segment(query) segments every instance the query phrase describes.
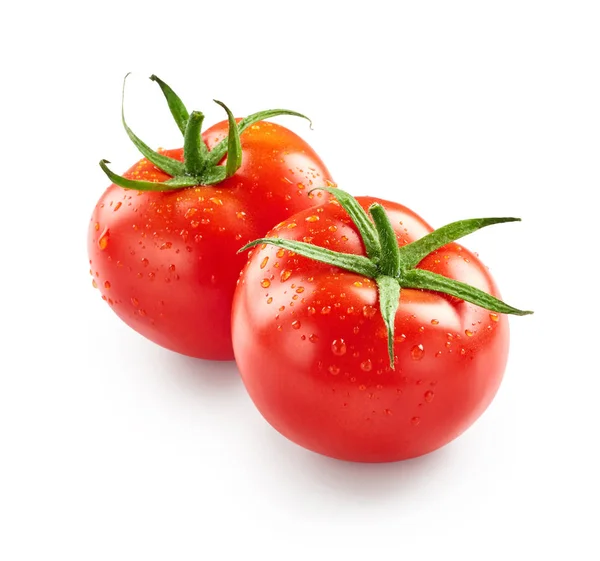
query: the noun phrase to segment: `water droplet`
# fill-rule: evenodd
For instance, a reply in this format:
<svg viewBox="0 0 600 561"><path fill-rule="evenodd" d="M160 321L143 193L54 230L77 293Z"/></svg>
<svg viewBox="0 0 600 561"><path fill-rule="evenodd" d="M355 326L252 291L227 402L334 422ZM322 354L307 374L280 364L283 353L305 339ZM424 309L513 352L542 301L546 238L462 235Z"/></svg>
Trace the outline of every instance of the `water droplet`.
<svg viewBox="0 0 600 561"><path fill-rule="evenodd" d="M311 334L309 337L309 341L313 343L316 343L318 340L318 336L315 334Z"/></svg>
<svg viewBox="0 0 600 561"><path fill-rule="evenodd" d="M97 221L94 225L95 230L98 231L99 231L100 227L99 223Z"/></svg>
<svg viewBox="0 0 600 561"><path fill-rule="evenodd" d="M223 201L219 198L214 197L210 197L209 200L218 206L223 206Z"/></svg>
<svg viewBox="0 0 600 561"><path fill-rule="evenodd" d="M109 239L110 233L109 229L105 228L100 237L98 240L98 245L101 250L105 250L107 247Z"/></svg>
<svg viewBox="0 0 600 561"><path fill-rule="evenodd" d="M418 344L420 345L415 345L411 350L411 358L416 361L421 360L424 354L424 348L422 344Z"/></svg>
<svg viewBox="0 0 600 561"><path fill-rule="evenodd" d="M279 249L276 254L276 255L278 258L282 258L285 254L285 253L284 249Z"/></svg>
<svg viewBox="0 0 600 561"><path fill-rule="evenodd" d="M166 242L162 244L161 245L159 248L161 250L169 249L172 247L172 243L170 242Z"/></svg>
<svg viewBox="0 0 600 561"><path fill-rule="evenodd" d="M358 326L356 326L353 328L353 332L355 335L359 333L360 329Z"/></svg>
<svg viewBox="0 0 600 561"><path fill-rule="evenodd" d="M273 300L272 296L271 298L270 296L267 300L267 304L271 304Z"/></svg>
<svg viewBox="0 0 600 561"><path fill-rule="evenodd" d="M330 313L331 311L331 306L324 306L321 310L321 314L326 315Z"/></svg>
<svg viewBox="0 0 600 561"><path fill-rule="evenodd" d="M366 372L370 371L372 368L372 363L370 359L368 359L363 362L362 362L360 366L361 370L365 371Z"/></svg>
<svg viewBox="0 0 600 561"><path fill-rule="evenodd" d="M262 261L259 268L264 269L268 262L269 258L270 257L265 257Z"/></svg>
<svg viewBox="0 0 600 561"><path fill-rule="evenodd" d="M362 311L364 317L369 319L373 317L376 313L377 312L376 308L370 305L364 305Z"/></svg>
<svg viewBox="0 0 600 561"><path fill-rule="evenodd" d="M472 337L474 333L473 332L473 331L467 329L466 331L465 329L465 335L468 337Z"/></svg>
<svg viewBox="0 0 600 561"><path fill-rule="evenodd" d="M421 419L419 418L421 417L414 416L416 417L412 417L411 422L412 425L415 426L419 425Z"/></svg>
<svg viewBox="0 0 600 561"><path fill-rule="evenodd" d="M113 210L113 212L115 212L119 210L120 207L121 209L122 203L123 202L118 202L115 206Z"/></svg>
<svg viewBox="0 0 600 561"><path fill-rule="evenodd" d="M359 281L356 281L352 284L356 287L362 287L363 285L363 283Z"/></svg>
<svg viewBox="0 0 600 561"><path fill-rule="evenodd" d="M461 348L460 353L462 355L466 355L466 351L465 348Z"/></svg>
<svg viewBox="0 0 600 561"><path fill-rule="evenodd" d="M173 264L171 264L168 269L170 272L174 272L176 270L176 266Z"/></svg>
<svg viewBox="0 0 600 561"><path fill-rule="evenodd" d="M140 309L139 311L138 309L138 314L143 317L147 315L147 313L144 309Z"/></svg>
<svg viewBox="0 0 600 561"><path fill-rule="evenodd" d="M281 273L280 278L281 282L284 282L290 278L291 274L292 274L290 270L283 270Z"/></svg>
<svg viewBox="0 0 600 561"><path fill-rule="evenodd" d="M265 278L261 282L261 286L264 288L268 288L271 284L270 280Z"/></svg>
<svg viewBox="0 0 600 561"><path fill-rule="evenodd" d="M296 289L296 293L303 293L305 289L303 288L305 287L299 287Z"/></svg>
<svg viewBox="0 0 600 561"><path fill-rule="evenodd" d="M153 272L149 272L148 274L148 278L149 276L150 280L153 280L155 277L155 273Z"/></svg>
<svg viewBox="0 0 600 561"><path fill-rule="evenodd" d="M287 225L287 229L292 229L296 227L297 225L296 223L292 222Z"/></svg>
<svg viewBox="0 0 600 561"><path fill-rule="evenodd" d="M210 218L203 218L202 217L201 222L203 225L206 225L210 224Z"/></svg>
<svg viewBox="0 0 600 561"><path fill-rule="evenodd" d="M397 343L404 343L406 340L406 335L404 334L400 334L394 338L394 342ZM385 337L387 337L387 333L386 331Z"/></svg>
<svg viewBox="0 0 600 561"><path fill-rule="evenodd" d="M389 416L393 415L392 410L388 409L384 409L384 413Z"/></svg>
<svg viewBox="0 0 600 561"><path fill-rule="evenodd" d="M336 339L332 342L331 347L332 353L337 356L341 356L345 354L346 354L347 348L345 341L342 339Z"/></svg>
<svg viewBox="0 0 600 561"><path fill-rule="evenodd" d="M189 208L184 215L184 218L188 219L195 215L196 214L198 210L195 208Z"/></svg>
<svg viewBox="0 0 600 561"><path fill-rule="evenodd" d="M305 221L310 222L315 222L319 220L319 217L316 215L311 215L306 218Z"/></svg>
<svg viewBox="0 0 600 561"><path fill-rule="evenodd" d="M196 220L191 220L190 222L190 226L193 228L197 228L200 224L200 222Z"/></svg>
<svg viewBox="0 0 600 561"><path fill-rule="evenodd" d="M331 232L333 232L337 231L337 226L333 225L329 226L328 230Z"/></svg>
<svg viewBox="0 0 600 561"><path fill-rule="evenodd" d="M149 260L146 258L142 258L141 261L142 263L146 268L149 264Z"/></svg>
<svg viewBox="0 0 600 561"><path fill-rule="evenodd" d="M491 321L498 322L499 320L499 314L495 313L490 313L489 316L491 320Z"/></svg>
<svg viewBox="0 0 600 561"><path fill-rule="evenodd" d="M430 390L429 390L425 392L424 397L424 398L427 403L431 403L434 398L434 392Z"/></svg>
<svg viewBox="0 0 600 561"><path fill-rule="evenodd" d="M331 365L328 369L328 370L333 376L338 375L340 371L339 367L335 366L336 365Z"/></svg>
<svg viewBox="0 0 600 561"><path fill-rule="evenodd" d="M131 298L131 302L134 307L138 307L139 306L139 302L137 298L133 297Z"/></svg>
<svg viewBox="0 0 600 561"><path fill-rule="evenodd" d="M316 309L314 307L310 306L307 309L308 314L310 315L314 315L316 313Z"/></svg>
<svg viewBox="0 0 600 561"><path fill-rule="evenodd" d="M111 287L111 283L109 281L105 281L104 286L105 289L110 289Z"/></svg>
<svg viewBox="0 0 600 561"><path fill-rule="evenodd" d="M297 320L295 320L291 325L293 329L298 330L301 326L301 322Z"/></svg>
<svg viewBox="0 0 600 561"><path fill-rule="evenodd" d="M431 322L432 325L437 325L439 324L439 320L435 319L432 319Z"/></svg>
<svg viewBox="0 0 600 561"><path fill-rule="evenodd" d="M92 283L93 288L98 288L98 287L97 283L95 279L94 280L93 278Z"/></svg>

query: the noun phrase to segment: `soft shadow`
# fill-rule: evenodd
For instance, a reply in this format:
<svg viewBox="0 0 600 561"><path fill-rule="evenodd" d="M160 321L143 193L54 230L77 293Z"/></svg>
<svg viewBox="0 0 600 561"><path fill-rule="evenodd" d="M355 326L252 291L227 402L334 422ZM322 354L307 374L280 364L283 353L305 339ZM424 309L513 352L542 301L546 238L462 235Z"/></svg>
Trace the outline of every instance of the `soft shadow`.
<svg viewBox="0 0 600 561"><path fill-rule="evenodd" d="M278 471L277 476L285 479L288 484L302 487L309 493L327 494L355 502L379 500L397 500L399 496L417 495L429 484L440 477L442 472L447 473L454 463L459 461L457 454L453 454L452 445L448 445L429 454L409 460L387 463L358 463L336 460L305 450L289 441L269 427L263 427L270 435L263 435L264 446L270 448L268 469Z"/></svg>
<svg viewBox="0 0 600 561"><path fill-rule="evenodd" d="M212 361L193 358L164 350L159 358L161 368L172 383L182 390L202 394L222 394L243 391L243 386L238 369L234 361Z"/></svg>

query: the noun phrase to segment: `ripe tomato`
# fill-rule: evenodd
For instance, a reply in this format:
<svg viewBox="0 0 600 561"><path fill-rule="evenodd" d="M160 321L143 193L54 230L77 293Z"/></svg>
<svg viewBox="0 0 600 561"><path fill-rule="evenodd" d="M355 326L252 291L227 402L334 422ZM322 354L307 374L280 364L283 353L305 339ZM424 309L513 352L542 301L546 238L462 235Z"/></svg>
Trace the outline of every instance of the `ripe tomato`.
<svg viewBox="0 0 600 561"><path fill-rule="evenodd" d="M162 346L183 354L206 359L229 360L233 358L230 323L231 307L235 283L247 258L236 253L242 245L263 234L276 223L298 211L312 206L328 195L307 195L309 187L330 184L331 177L322 161L306 142L285 127L265 121L257 121L241 134L238 155L242 163L233 175L212 185L195 184L179 189L160 191L140 191L111 184L97 203L90 221L88 241L90 270L94 284L117 315L139 333ZM123 174L125 179L152 182L166 182L172 177L144 158ZM205 158L227 136L232 124L231 114L229 121L220 122L203 133L197 151L208 149ZM159 153L180 162L184 162L184 149L174 149ZM185 114L179 121L183 132L189 115ZM171 96L170 105L181 101Z"/></svg>
<svg viewBox="0 0 600 561"><path fill-rule="evenodd" d="M506 315L480 307L455 296L423 289L401 288L398 310L391 313L393 333L391 357L388 351L388 331L380 309L379 278L371 278L301 255L300 244L292 250L271 243L292 240L356 256L366 256L365 245L356 225L337 201L332 200L316 208L304 210L275 227L255 248L239 281L234 300L232 329L235 356L246 388L262 415L277 431L303 447L328 456L349 461L380 462L401 460L431 452L456 438L480 416L492 400L502 380L509 344L509 327ZM497 297L499 291L487 269L473 253L451 242L418 261L418 268L466 283ZM414 212L399 204L366 197L356 199L365 210L375 203L382 205L391 221L393 245L404 246L432 232L431 227ZM489 219L492 223L512 219ZM526 314L511 307L512 313Z"/></svg>

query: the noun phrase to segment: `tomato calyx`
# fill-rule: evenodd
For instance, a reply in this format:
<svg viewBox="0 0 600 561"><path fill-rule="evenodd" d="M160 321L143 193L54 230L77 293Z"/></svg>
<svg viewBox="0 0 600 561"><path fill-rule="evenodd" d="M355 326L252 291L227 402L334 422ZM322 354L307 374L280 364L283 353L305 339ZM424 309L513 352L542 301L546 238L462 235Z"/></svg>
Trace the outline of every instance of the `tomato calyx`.
<svg viewBox="0 0 600 561"><path fill-rule="evenodd" d="M401 288L409 288L439 292L458 298L494 312L515 315L527 315L534 312L515 308L487 293L468 284L416 267L426 256L447 244L489 225L521 220L509 217L466 219L448 224L401 248L384 207L377 202L370 206L367 213L354 197L338 188L316 188L329 192L348 214L356 226L362 239L367 256L332 251L309 243L275 237L255 239L238 251L242 252L260 244L271 244L312 259L356 273L375 280L378 288L380 310L387 332L390 366L394 369L394 325L396 313L401 302Z"/></svg>
<svg viewBox="0 0 600 561"><path fill-rule="evenodd" d="M224 109L227 115L229 130L228 136L209 151L201 135L204 114L196 110L190 114L179 96L163 81L153 74L150 79L158 84L166 100L172 115L184 138L184 155L183 162L154 151L138 137L132 131L126 122L124 112L124 99L127 74L123 82L121 113L122 123L128 136L144 157L160 170L173 177L165 182L157 182L129 179L112 172L107 166L110 162L104 159L100 161L99 165L113 183L122 187L142 191L168 191L202 185L215 185L233 176L242 164L242 150L240 136L244 130L256 122L280 115L290 115L307 119L312 126L310 119L301 113L284 109L272 109L254 113L237 122L229 108L222 101L212 100ZM225 156L228 156L224 165L219 164Z"/></svg>

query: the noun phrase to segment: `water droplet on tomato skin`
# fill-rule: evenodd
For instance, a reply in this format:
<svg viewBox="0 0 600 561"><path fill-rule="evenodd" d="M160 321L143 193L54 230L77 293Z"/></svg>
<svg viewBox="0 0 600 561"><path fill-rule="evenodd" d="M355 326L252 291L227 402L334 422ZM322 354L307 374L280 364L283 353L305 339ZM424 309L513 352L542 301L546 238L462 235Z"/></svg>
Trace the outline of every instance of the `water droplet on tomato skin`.
<svg viewBox="0 0 600 561"><path fill-rule="evenodd" d="M133 297L132 296L131 301L130 299L131 303L134 307L138 307L139 306L139 302L137 298Z"/></svg>
<svg viewBox="0 0 600 561"><path fill-rule="evenodd" d="M411 350L411 358L416 361L420 360L423 358L424 352L424 348L422 344L418 344L420 345L415 345Z"/></svg>
<svg viewBox="0 0 600 561"><path fill-rule="evenodd" d="M270 287L271 283L269 279L266 278L261 281L261 285L263 288L267 288Z"/></svg>
<svg viewBox="0 0 600 561"><path fill-rule="evenodd" d="M107 248L110 234L110 230L106 227L105 229L100 236L98 240L98 245L100 249L100 250L104 250Z"/></svg>
<svg viewBox="0 0 600 561"><path fill-rule="evenodd" d="M415 426L419 425L421 420L420 417L414 416L416 417L412 417L411 422L412 425Z"/></svg>
<svg viewBox="0 0 600 561"><path fill-rule="evenodd" d="M433 401L434 397L434 392L430 390L429 390L424 393L424 399L427 403L431 403Z"/></svg>
<svg viewBox="0 0 600 561"><path fill-rule="evenodd" d="M288 270L285 270L281 272L280 278L281 282L283 282L287 281L290 277L292 273Z"/></svg>
<svg viewBox="0 0 600 561"><path fill-rule="evenodd" d="M339 374L340 370L339 367L335 366L336 365L333 365L329 366L328 370L331 374L335 376Z"/></svg>
<svg viewBox="0 0 600 561"><path fill-rule="evenodd" d="M319 221L319 217L316 215L311 215L305 219L305 221L310 222L314 222Z"/></svg>
<svg viewBox="0 0 600 561"><path fill-rule="evenodd" d="M435 319L432 319L431 322L432 325L437 325L439 324L439 320Z"/></svg>
<svg viewBox="0 0 600 561"><path fill-rule="evenodd" d="M465 335L468 337L472 337L474 333L473 332L473 331L467 329L466 331L465 329Z"/></svg>
<svg viewBox="0 0 600 561"><path fill-rule="evenodd" d="M115 212L119 210L121 208L122 204L121 202L118 202L115 206L113 210L113 212Z"/></svg>
<svg viewBox="0 0 600 561"><path fill-rule="evenodd" d="M364 317L369 319L373 317L376 313L377 312L376 308L370 305L364 305L362 311Z"/></svg>
<svg viewBox="0 0 600 561"><path fill-rule="evenodd" d="M367 372L372 370L372 363L370 359L368 359L363 362L360 365L361 370Z"/></svg>
<svg viewBox="0 0 600 561"><path fill-rule="evenodd" d="M296 330L298 330L301 326L301 322L297 320L296 319L293 323L292 321L291 327Z"/></svg>
<svg viewBox="0 0 600 561"><path fill-rule="evenodd" d="M312 343L316 343L318 340L318 336L315 334L311 334L309 337L309 341Z"/></svg>
<svg viewBox="0 0 600 561"><path fill-rule="evenodd" d="M261 263L260 266L261 269L264 269L268 262L269 258L268 256L264 258Z"/></svg>
<svg viewBox="0 0 600 561"><path fill-rule="evenodd" d="M142 257L141 262L146 268L149 264L149 260L146 258L143 258Z"/></svg>
<svg viewBox="0 0 600 561"><path fill-rule="evenodd" d="M94 225L94 229L97 231L99 231L100 227L100 225L97 221Z"/></svg>
<svg viewBox="0 0 600 561"><path fill-rule="evenodd" d="M489 316L491 320L491 321L496 322L500 321L499 320L499 314L495 313L490 313Z"/></svg>
<svg viewBox="0 0 600 561"><path fill-rule="evenodd" d="M339 356L343 356L347 351L347 347L345 341L342 339L336 339L332 342L331 346L331 350L334 355Z"/></svg>
<svg viewBox="0 0 600 561"><path fill-rule="evenodd" d="M97 283L95 279L94 280L93 278L92 283L93 288L98 288L98 287Z"/></svg>
<svg viewBox="0 0 600 561"><path fill-rule="evenodd" d="M321 314L324 315L326 315L330 313L331 311L331 306L324 306L321 310Z"/></svg>
<svg viewBox="0 0 600 561"><path fill-rule="evenodd" d="M109 281L105 281L104 286L105 289L110 289L111 287L111 283Z"/></svg>

